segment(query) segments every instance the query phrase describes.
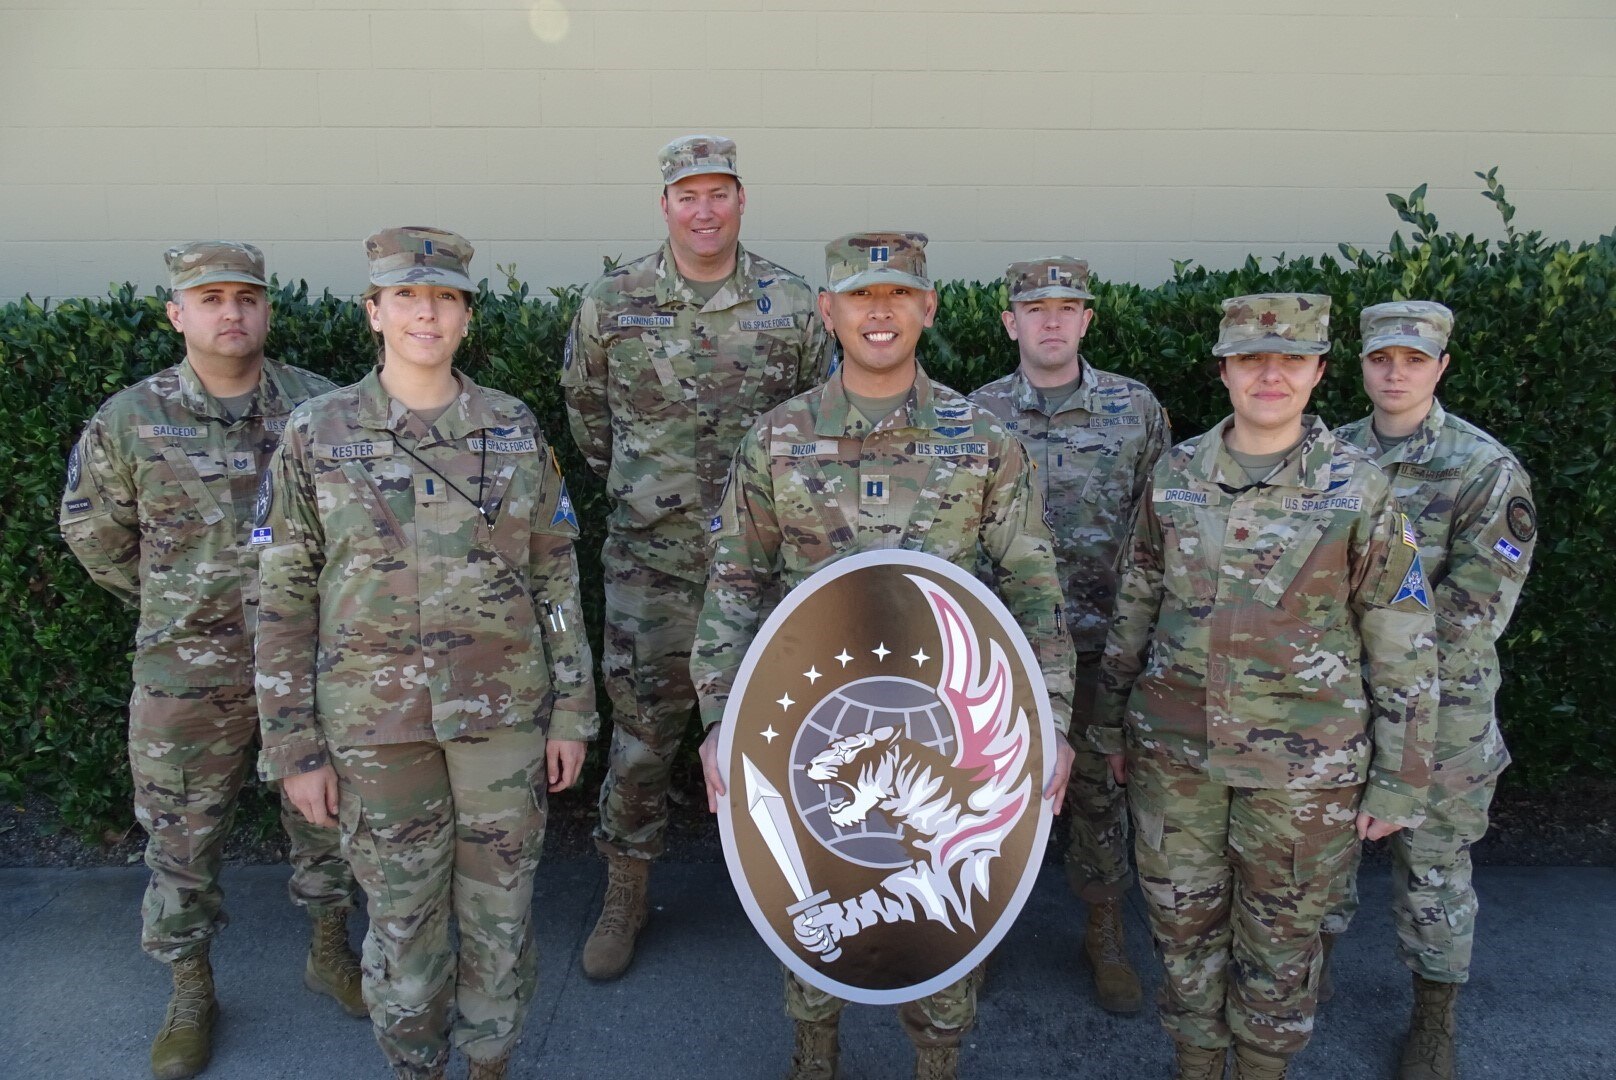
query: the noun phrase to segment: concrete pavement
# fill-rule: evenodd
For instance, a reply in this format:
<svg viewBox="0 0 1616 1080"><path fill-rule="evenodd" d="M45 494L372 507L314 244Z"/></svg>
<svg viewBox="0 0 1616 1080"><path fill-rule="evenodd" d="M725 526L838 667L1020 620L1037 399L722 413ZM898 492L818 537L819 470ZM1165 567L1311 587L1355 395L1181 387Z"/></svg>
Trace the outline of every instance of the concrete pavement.
<svg viewBox="0 0 1616 1080"><path fill-rule="evenodd" d="M747 921L721 864L660 864L653 877L654 916L633 969L618 983L592 984L576 964L602 885L601 863L573 858L541 866L536 904L541 982L511 1074L519 1078L778 1078L788 1063L791 1033L780 1007L780 970ZM0 869L0 1077L28 1080L140 1080L167 995L166 973L138 950L138 912L144 869ZM1475 874L1483 906L1473 980L1461 995L1462 1069L1465 1080L1603 1080L1616 1075L1616 870L1484 867ZM1058 868L1047 867L1022 916L1001 949L961 1064L966 1078L1169 1077L1172 1053L1150 1005L1138 1018L1114 1018L1095 1008L1078 957L1082 920ZM301 987L306 923L285 897L285 866L227 867L225 881L232 920L213 950L222 1011L209 1080L254 1080L388 1077L366 1021L352 1019ZM1392 1076L1410 999L1409 976L1394 956L1385 865L1363 871L1363 912L1335 953L1337 996L1323 1011L1313 1043L1291 1069L1294 1080L1348 1080ZM908 1077L913 1058L890 1010L854 1006L843 1021L843 1075L848 1080ZM1158 980L1137 896L1130 911L1131 954L1152 988ZM450 1076L465 1075L458 1058Z"/></svg>

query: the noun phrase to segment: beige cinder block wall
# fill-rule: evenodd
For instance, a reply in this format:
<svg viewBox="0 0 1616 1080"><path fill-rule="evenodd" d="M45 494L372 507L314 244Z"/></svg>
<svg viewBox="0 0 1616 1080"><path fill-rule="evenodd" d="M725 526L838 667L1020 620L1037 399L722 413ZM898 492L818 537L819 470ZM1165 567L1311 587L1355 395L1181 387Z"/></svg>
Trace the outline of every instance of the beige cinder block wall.
<svg viewBox="0 0 1616 1080"><path fill-rule="evenodd" d="M1498 164L1525 227L1580 240L1616 226L1616 0L817 0L0 0L0 299L98 293L111 281L159 282L161 246L177 239L223 235L262 243L279 275L347 293L362 287L361 237L380 224L439 223L475 240L482 274L508 263L536 286L587 280L605 255L636 255L661 236L653 153L670 136L707 129L736 137L750 196L744 236L753 247L818 279L822 242L840 232L883 225L929 231L939 275L990 278L1012 258L1059 250L1085 255L1109 278L1159 282L1177 257L1228 267L1249 253L1332 251L1337 240L1381 247L1396 223L1382 196L1426 182L1444 224L1491 235L1500 231L1471 171Z"/></svg>

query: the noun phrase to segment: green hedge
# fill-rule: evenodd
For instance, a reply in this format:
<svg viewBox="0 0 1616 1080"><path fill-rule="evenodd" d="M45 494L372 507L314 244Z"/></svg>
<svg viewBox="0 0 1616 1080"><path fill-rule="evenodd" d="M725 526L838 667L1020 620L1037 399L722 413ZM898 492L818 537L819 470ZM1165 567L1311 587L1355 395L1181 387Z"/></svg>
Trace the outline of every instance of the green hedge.
<svg viewBox="0 0 1616 1080"><path fill-rule="evenodd" d="M1486 193L1504 217L1508 238L1496 243L1443 232L1424 205L1424 189L1389 201L1412 230L1377 255L1342 247L1342 257L1251 260L1231 272L1184 265L1161 287L1097 282L1097 316L1084 351L1098 364L1147 381L1168 406L1178 438L1203 431L1227 412L1209 357L1223 297L1268 290L1327 291L1335 302L1335 361L1314 402L1331 424L1365 414L1355 355L1357 314L1366 304L1407 297L1442 299L1459 314L1443 402L1513 446L1533 475L1542 531L1533 577L1500 651L1507 674L1500 707L1521 778L1533 785L1616 767L1616 653L1609 649L1616 609L1616 575L1604 550L1616 516L1616 322L1611 311L1616 237L1574 246L1514 230L1502 187L1488 173ZM139 296L127 285L104 297L42 304L27 299L0 309L0 362L10 414L0 434L0 796L13 798L27 786L51 796L70 826L83 831L128 818L128 779L123 756L132 615L91 584L64 546L54 524L65 458L79 428L107 394L180 359L180 339L166 323L160 297ZM599 541L606 509L603 491L572 445L556 381L561 344L578 297L572 288L534 299L508 267L502 293L483 287L462 365L474 378L523 396L556 444L583 520L586 603L599 646ZM938 380L967 391L1013 368L1016 353L999 325L1003 284L942 283L938 321L923 341L923 360ZM276 284L269 354L348 383L369 365L375 346L353 302Z"/></svg>

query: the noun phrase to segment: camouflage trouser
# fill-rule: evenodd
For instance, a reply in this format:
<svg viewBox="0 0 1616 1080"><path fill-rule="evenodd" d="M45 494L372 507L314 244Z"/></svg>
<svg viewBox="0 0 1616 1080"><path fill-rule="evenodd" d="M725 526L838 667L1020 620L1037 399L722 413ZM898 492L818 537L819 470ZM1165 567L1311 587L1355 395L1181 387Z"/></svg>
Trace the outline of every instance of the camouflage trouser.
<svg viewBox="0 0 1616 1080"><path fill-rule="evenodd" d="M531 923L533 887L546 821L544 732L531 725L490 731L443 742L330 747L339 780L340 820L344 849L368 895L370 923L362 954L364 994L381 1048L394 1068L405 1066L424 1075L447 1058L452 1024L454 1042L470 1059L498 1059L515 1043L536 983L536 958ZM458 921L460 945L458 960L449 946L450 914Z"/></svg>
<svg viewBox="0 0 1616 1080"><path fill-rule="evenodd" d="M130 700L129 752L136 817L149 835L144 858L152 873L142 904L142 948L155 959L168 963L203 947L227 923L219 877L222 855L243 783L251 770L258 729L256 699L252 686L190 687L136 686ZM280 819L289 839L289 857L293 870L288 889L293 902L315 914L352 908L357 901L354 877L340 853L337 830L313 826L283 799Z"/></svg>
<svg viewBox="0 0 1616 1080"><path fill-rule="evenodd" d="M1308 790L1234 788L1208 779L1200 770L1178 763L1131 754L1130 790L1140 881L1166 974L1158 1002L1163 1024L1174 1039L1203 1047L1227 1046L1232 1040L1273 1054L1292 1054L1304 1048L1312 1032L1317 980L1322 958L1318 931L1336 880L1347 870L1356 843L1354 824L1362 787Z"/></svg>
<svg viewBox="0 0 1616 1080"><path fill-rule="evenodd" d="M1471 847L1486 834L1497 779L1450 788L1434 783L1430 790L1426 821L1416 829L1403 829L1388 838L1392 857L1392 903L1401 959L1413 972L1429 981L1463 983L1468 981L1479 902L1472 883ZM1351 872L1341 883L1323 928L1329 934L1345 933L1359 905L1356 880L1357 862L1356 849Z"/></svg>
<svg viewBox="0 0 1616 1080"><path fill-rule="evenodd" d="M1074 891L1088 904L1122 897L1133 882L1127 839L1126 789L1116 784L1105 757L1090 744L1086 735L1098 676L1098 666L1079 662L1075 674L1074 708L1070 742L1074 752L1074 763L1066 795L1070 840L1066 858L1066 874Z"/></svg>
<svg viewBox="0 0 1616 1080"><path fill-rule="evenodd" d="M697 700L689 672L690 653L706 586L639 564L619 542L609 539L604 547L605 601L604 682L613 707L613 729L607 774L600 793L600 822L593 836L601 851L650 859L661 855L668 818L667 797L672 766Z"/></svg>
<svg viewBox="0 0 1616 1080"><path fill-rule="evenodd" d="M955 1047L975 1022L977 979L972 974L941 990L899 1007L899 1020L904 1031L917 1047ZM783 969L785 976L785 1012L793 1021L826 1022L836 1020L846 1004L845 1000L804 983L789 969Z"/></svg>

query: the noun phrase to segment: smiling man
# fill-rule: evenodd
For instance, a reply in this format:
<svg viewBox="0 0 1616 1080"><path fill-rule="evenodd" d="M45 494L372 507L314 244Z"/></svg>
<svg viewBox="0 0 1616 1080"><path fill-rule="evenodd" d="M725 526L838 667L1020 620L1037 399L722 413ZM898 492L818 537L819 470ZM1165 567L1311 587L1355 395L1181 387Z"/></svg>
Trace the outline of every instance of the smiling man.
<svg viewBox="0 0 1616 1080"><path fill-rule="evenodd" d="M1127 957L1121 902L1132 880L1127 841L1125 792L1087 738L1101 658L1115 602L1117 558L1154 465L1170 442L1166 413L1143 383L1094 368L1079 351L1094 318L1087 262L1062 256L1011 264L1005 276L1010 308L1001 314L1006 331L1019 349L1018 370L971 393L970 399L1000 419L1016 435L1035 464L1060 567L1067 627L1077 653L1072 733L1075 758L1070 795L1070 844L1065 863L1070 887L1089 908L1083 953L1092 971L1098 1004L1111 1013L1136 1013L1143 1005L1140 982Z"/></svg>
<svg viewBox="0 0 1616 1080"><path fill-rule="evenodd" d="M1509 622L1529 569L1538 531L1528 474L1509 449L1481 429L1443 410L1435 391L1451 360L1446 350L1454 316L1444 305L1426 301L1400 301L1369 306L1361 313L1363 385L1374 406L1370 416L1336 430L1336 436L1375 455L1418 538L1437 620L1440 687L1432 778L1426 821L1391 837L1393 906L1400 957L1413 974L1414 1004L1398 1080L1446 1080L1456 1075L1457 995L1468 977L1478 901L1472 882L1470 848L1486 834L1497 778L1510 761L1493 707L1501 676L1496 643ZM1324 921L1326 956L1334 935L1345 931L1357 906L1355 874L1344 881L1346 893Z"/></svg>
<svg viewBox="0 0 1616 1080"><path fill-rule="evenodd" d="M216 1012L209 955L211 939L226 922L218 879L223 850L243 781L251 767L258 726L251 647L258 600L254 506L259 477L295 406L335 388L319 375L264 359L270 314L262 253L252 245L210 240L166 251L172 289L166 315L185 341L185 359L110 398L90 421L71 453L60 511L60 527L71 549L97 583L139 611L129 712L129 748L136 816L149 834L145 856L151 875L142 907L142 946L150 956L171 966L175 991L150 1052L156 1078L190 1077L207 1065ZM347 914L357 900L354 878L339 850L337 830L313 826L285 802L281 820L290 838L291 898L314 919L305 985L335 998L351 1015L364 1016L358 965L347 944Z"/></svg>
<svg viewBox="0 0 1616 1080"><path fill-rule="evenodd" d="M734 447L761 412L824 379L827 354L811 288L796 275L745 250L737 241L747 197L736 169L736 145L727 138L698 135L675 140L661 150L662 211L669 235L660 250L611 271L586 290L567 344L561 379L574 438L592 468L605 479L613 505L603 552L606 601L603 676L613 709L612 742L595 840L608 862L608 882L599 919L582 953L582 968L591 979L615 979L631 964L638 934L647 919L649 864L663 852L671 764L696 702L688 664L709 561L707 523L717 511Z"/></svg>
<svg viewBox="0 0 1616 1080"><path fill-rule="evenodd" d="M855 233L827 245L828 290L819 296L819 313L842 347L843 363L824 385L781 405L761 418L738 448L722 510L710 524L717 539L691 667L708 733L701 749L711 811L725 791L716 763L721 724L738 669L777 587L792 588L826 565L857 552L898 547L936 555L974 572L980 563L1033 646L1047 683L1056 723L1064 735L1070 713L1071 645L1060 624L1061 599L1053 550L1031 468L1018 442L988 413L928 378L915 358L922 331L933 322L938 299L926 272L922 233ZM954 1078L960 1041L974 1021L976 981L969 976L950 987L900 1007L900 1022L917 1049L915 1076L927 1080ZM786 1011L797 1022L791 1080L832 1080L838 1073L838 1021L844 1002L786 973ZM1047 796L1059 810L1073 753L1063 736Z"/></svg>

